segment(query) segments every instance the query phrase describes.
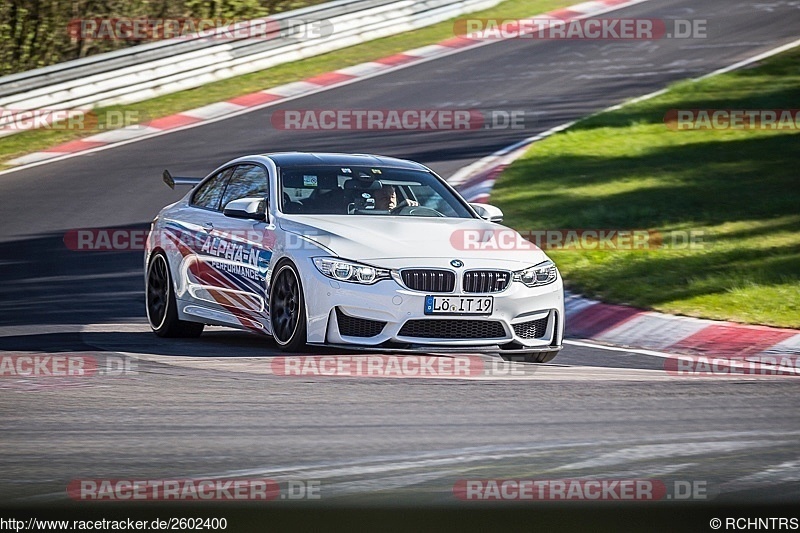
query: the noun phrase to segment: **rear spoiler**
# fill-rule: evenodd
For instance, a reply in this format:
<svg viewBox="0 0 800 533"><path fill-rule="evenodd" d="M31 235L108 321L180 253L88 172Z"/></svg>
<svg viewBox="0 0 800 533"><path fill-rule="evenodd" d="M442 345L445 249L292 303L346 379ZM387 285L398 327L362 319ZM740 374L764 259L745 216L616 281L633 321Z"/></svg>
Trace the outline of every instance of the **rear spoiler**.
<svg viewBox="0 0 800 533"><path fill-rule="evenodd" d="M186 177L173 177L168 170L164 169L162 176L164 183L172 189L175 189L175 185L187 185L193 187L202 181L202 178Z"/></svg>

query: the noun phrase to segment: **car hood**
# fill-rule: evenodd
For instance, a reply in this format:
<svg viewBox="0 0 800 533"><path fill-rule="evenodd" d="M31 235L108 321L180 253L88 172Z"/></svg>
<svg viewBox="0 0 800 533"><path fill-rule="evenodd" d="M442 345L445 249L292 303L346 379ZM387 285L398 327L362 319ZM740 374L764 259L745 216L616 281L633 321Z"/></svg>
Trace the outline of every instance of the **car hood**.
<svg viewBox="0 0 800 533"><path fill-rule="evenodd" d="M390 268L408 266L416 259L429 260L425 263L432 266L458 259L468 263L467 268L486 266L514 269L539 263L547 259L546 255L537 247L524 239L515 231L498 224L478 219L381 216L314 215L294 215L280 219L279 224L284 231L309 239L325 247L338 257L367 262Z"/></svg>

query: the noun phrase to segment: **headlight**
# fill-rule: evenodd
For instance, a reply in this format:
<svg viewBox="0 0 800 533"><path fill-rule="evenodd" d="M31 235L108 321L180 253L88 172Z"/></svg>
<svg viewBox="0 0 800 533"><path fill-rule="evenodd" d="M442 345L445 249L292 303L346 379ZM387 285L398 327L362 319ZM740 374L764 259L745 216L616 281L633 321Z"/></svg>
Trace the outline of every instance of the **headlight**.
<svg viewBox="0 0 800 533"><path fill-rule="evenodd" d="M351 282L365 284L372 284L383 279L391 279L390 271L350 261L333 258L314 258L313 261L317 269L324 275L338 281Z"/></svg>
<svg viewBox="0 0 800 533"><path fill-rule="evenodd" d="M543 286L554 282L557 278L558 272L554 263L550 260L547 260L525 270L514 272L513 280L521 282L529 287Z"/></svg>

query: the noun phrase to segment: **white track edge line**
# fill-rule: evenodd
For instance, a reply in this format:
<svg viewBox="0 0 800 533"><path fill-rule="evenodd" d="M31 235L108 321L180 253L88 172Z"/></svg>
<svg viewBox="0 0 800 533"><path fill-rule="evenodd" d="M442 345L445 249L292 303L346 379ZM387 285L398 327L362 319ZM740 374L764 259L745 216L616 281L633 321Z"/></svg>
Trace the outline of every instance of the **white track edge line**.
<svg viewBox="0 0 800 533"><path fill-rule="evenodd" d="M653 350L634 348L625 348L614 346L609 346L587 342L563 339L562 343L565 344L594 349L601 349L616 352L623 352L655 357L666 359L683 359L690 360L700 357L711 359L731 359L730 363L732 368L739 368L744 365L738 364L738 360L722 355L715 355L711 354L705 355L672 354L664 352ZM800 375L796 368L788 367L781 365L774 365L766 363L761 364L766 368L775 370L792 371L795 375ZM756 374L744 377L774 377L772 376L760 376ZM744 362L748 362L747 355L743 359ZM753 355L752 357L757 357L757 355Z"/></svg>

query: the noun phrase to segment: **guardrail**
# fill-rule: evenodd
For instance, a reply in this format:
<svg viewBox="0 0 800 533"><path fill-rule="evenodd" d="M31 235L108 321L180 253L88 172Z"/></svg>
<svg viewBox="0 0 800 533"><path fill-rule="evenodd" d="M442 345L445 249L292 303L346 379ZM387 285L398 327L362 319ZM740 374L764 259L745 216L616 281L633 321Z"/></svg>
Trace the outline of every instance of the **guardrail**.
<svg viewBox="0 0 800 533"><path fill-rule="evenodd" d="M338 0L316 6L285 12L268 18L269 22L283 28L298 20L308 23L321 23L328 21L332 30L331 35L302 39L279 37L274 39L201 36L177 38L145 44L7 76L0 78L0 109L18 111L80 109L84 110L116 104L128 104L200 86L212 82L261 70L361 43L427 26L467 13L494 6L502 0ZM16 129L4 129L0 135L15 133ZM241 23L247 28L253 22Z"/></svg>

